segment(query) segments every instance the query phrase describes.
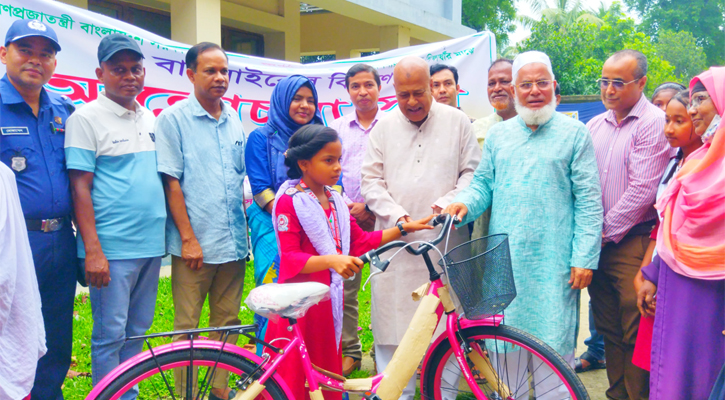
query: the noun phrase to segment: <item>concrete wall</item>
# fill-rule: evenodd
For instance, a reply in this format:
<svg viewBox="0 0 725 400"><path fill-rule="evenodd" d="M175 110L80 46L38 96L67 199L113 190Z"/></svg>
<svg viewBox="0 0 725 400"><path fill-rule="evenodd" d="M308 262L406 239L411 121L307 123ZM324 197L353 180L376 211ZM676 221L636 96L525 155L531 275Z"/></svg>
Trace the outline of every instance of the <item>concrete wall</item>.
<svg viewBox="0 0 725 400"><path fill-rule="evenodd" d="M383 51L417 44L443 40L470 34L475 31L460 25L461 0L305 0L310 4L320 7L331 12L299 14L299 0L123 0L128 3L137 4L171 13L171 39L184 43L197 43L201 41L221 42L221 25L264 35L265 57L295 61L299 61L300 54L335 54L337 59L357 57L361 51ZM56 0L84 8L88 8L88 0Z"/></svg>

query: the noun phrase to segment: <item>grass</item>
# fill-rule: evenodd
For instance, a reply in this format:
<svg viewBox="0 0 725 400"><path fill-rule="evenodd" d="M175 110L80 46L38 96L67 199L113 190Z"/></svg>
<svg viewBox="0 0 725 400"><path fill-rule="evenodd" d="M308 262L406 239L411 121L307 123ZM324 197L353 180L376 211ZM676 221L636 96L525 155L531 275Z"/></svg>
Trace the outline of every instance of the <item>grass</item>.
<svg viewBox="0 0 725 400"><path fill-rule="evenodd" d="M73 356L71 368L72 371L66 379L63 386L63 395L66 400L80 400L85 398L92 388L91 372L90 343L93 324L90 301L87 294L81 294L75 298L74 310L73 333ZM149 333L173 331L174 312L171 291L171 281L169 277L160 279L154 319ZM360 314L359 326L363 328L359 332L364 352L369 351L373 341L372 332L369 328L370 324L370 287L365 291L359 292ZM243 300L254 286L253 262L248 262L246 268ZM240 318L242 324L253 324L253 313L242 303ZM208 326L209 314L208 303L204 303L200 321L200 327ZM170 338L158 338L150 341L154 347L170 342ZM370 375L370 371L358 371L352 377L366 377ZM363 271L363 283L367 278L370 270L366 267ZM246 344L247 339L241 336L238 345Z"/></svg>

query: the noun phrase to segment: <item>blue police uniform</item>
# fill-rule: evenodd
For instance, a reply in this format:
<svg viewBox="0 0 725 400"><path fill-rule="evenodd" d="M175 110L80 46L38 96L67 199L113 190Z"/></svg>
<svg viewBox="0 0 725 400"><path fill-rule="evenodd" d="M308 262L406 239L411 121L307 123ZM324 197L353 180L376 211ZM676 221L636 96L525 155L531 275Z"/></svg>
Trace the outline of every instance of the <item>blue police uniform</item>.
<svg viewBox="0 0 725 400"><path fill-rule="evenodd" d="M48 352L39 360L34 387L30 396L35 400L51 400L62 399L61 386L71 363L73 302L75 293L77 266L76 243L70 220L72 208L69 180L65 164L64 142L65 138L65 122L74 109L72 102L67 98L42 89L37 117L5 75L0 81L0 160L15 172L23 212L29 229L28 234L40 291ZM31 228L40 221L64 217L61 229L56 230L40 230Z"/></svg>

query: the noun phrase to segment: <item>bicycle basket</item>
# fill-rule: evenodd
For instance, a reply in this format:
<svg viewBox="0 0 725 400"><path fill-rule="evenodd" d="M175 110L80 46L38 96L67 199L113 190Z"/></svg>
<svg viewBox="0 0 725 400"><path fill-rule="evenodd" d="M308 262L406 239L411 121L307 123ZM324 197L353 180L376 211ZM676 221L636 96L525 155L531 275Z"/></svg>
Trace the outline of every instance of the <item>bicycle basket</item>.
<svg viewBox="0 0 725 400"><path fill-rule="evenodd" d="M454 248L446 254L445 258L448 268L448 274L449 282L459 300L468 319L483 319L502 312L516 296L516 292L511 263L507 234L497 234L473 240L460 245ZM438 264L442 266L442 260Z"/></svg>

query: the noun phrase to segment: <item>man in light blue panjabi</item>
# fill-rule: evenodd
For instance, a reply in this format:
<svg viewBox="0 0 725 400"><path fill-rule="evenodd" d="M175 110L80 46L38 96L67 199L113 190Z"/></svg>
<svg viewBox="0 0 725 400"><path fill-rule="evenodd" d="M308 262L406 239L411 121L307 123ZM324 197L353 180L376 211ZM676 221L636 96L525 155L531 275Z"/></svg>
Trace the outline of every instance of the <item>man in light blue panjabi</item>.
<svg viewBox="0 0 725 400"><path fill-rule="evenodd" d="M576 340L579 290L591 283L592 270L597 268L600 250L603 215L597 166L591 138L585 126L576 120L555 112L554 90L556 85L548 56L539 52L521 53L514 61L513 72L516 108L518 116L492 126L484 144L483 155L470 186L463 190L444 211L462 218L462 225L474 220L491 206L490 234L508 233L515 282L518 295L505 312L506 324L522 329L541 339L562 355L573 368ZM544 398L545 387L536 386L537 399ZM534 381L545 368L529 367L534 373Z"/></svg>

